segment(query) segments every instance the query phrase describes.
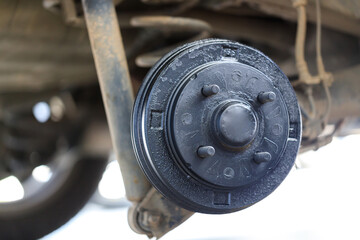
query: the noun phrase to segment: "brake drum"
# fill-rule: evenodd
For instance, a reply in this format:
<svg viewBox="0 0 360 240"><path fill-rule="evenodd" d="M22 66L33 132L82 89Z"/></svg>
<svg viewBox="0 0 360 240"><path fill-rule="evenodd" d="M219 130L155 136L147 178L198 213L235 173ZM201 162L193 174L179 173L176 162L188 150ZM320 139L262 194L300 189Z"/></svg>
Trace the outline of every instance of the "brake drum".
<svg viewBox="0 0 360 240"><path fill-rule="evenodd" d="M277 188L292 168L298 151L301 137L301 117L296 96L288 79L275 63L259 51L235 42L216 39L210 39L195 42L179 47L162 58L148 73L140 89L134 105L132 125L133 146L139 163L145 174L154 187L166 197L180 206L191 211L207 213L226 213L241 210L263 199Z"/></svg>

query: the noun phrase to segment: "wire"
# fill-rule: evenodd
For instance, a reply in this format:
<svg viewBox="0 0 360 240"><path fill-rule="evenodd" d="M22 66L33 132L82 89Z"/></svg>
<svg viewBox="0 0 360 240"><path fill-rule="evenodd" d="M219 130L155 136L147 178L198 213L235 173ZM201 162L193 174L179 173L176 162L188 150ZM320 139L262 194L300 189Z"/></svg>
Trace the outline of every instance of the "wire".
<svg viewBox="0 0 360 240"><path fill-rule="evenodd" d="M306 26L307 22L306 17L306 10L305 6L307 5L307 0L294 0L293 5L297 10L298 18L298 22L296 38L295 47L295 55L296 65L298 69L299 75L299 80L292 85L297 85L301 83L310 84L318 84L322 80L317 76L312 76L309 71L307 63L305 59L305 48L306 30Z"/></svg>

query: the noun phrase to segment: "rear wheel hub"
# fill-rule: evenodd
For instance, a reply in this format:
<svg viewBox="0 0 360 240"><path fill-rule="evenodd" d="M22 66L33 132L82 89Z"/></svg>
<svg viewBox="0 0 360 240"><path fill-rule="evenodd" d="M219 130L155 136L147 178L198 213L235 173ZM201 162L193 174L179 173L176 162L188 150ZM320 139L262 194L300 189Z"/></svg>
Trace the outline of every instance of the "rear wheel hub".
<svg viewBox="0 0 360 240"><path fill-rule="evenodd" d="M188 210L209 213L223 213L237 211L257 202L267 196L280 184L292 167L298 150L301 134L301 126L299 109L294 92L287 78L273 62L261 53L253 49L234 42L213 39L192 43L179 48L170 53L157 63L148 74L137 97L133 114L133 142L139 163L152 184L164 195Z"/></svg>

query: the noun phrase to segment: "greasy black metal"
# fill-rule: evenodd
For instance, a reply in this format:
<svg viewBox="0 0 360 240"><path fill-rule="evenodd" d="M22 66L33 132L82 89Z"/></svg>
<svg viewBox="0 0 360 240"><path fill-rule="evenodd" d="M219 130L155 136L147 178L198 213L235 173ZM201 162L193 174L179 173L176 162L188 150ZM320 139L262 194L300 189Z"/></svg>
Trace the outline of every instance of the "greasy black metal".
<svg viewBox="0 0 360 240"><path fill-rule="evenodd" d="M214 112L213 116L213 125L210 127L216 136L218 141L225 146L236 149L241 150L242 147L248 146L257 134L259 124L256 115L251 105L233 100L227 102L225 100L225 104L221 104L217 107L219 110Z"/></svg>
<svg viewBox="0 0 360 240"><path fill-rule="evenodd" d="M275 63L258 51L238 43L225 40L211 39L194 42L180 47L163 57L150 71L146 77L136 99L133 112L132 139L138 162L153 185L166 197L188 210L207 213L226 213L243 209L259 201L269 195L284 179L292 167L299 148L301 133L301 119L296 96L288 80Z"/></svg>

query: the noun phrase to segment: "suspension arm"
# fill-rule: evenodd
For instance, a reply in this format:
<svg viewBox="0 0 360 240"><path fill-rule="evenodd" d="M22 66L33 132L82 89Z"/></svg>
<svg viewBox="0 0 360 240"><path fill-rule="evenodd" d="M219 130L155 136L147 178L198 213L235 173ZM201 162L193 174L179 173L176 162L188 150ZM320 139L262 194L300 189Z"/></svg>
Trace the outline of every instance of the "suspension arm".
<svg viewBox="0 0 360 240"><path fill-rule="evenodd" d="M112 0L82 0L86 23L91 44L94 59L109 126L116 156L120 166L125 186L127 198L133 202L139 202L146 194L151 187L138 165L131 145L130 126L131 111L134 99L126 58L114 5Z"/></svg>
<svg viewBox="0 0 360 240"><path fill-rule="evenodd" d="M114 5L112 0L82 0L84 13L97 72L109 126L115 152L119 163L123 178L127 197L133 204L129 211L128 218L130 227L136 232L159 238L172 229L179 225L192 215L193 213L181 208L162 197L160 193L153 189L137 163L131 143L130 122L132 107L134 99L130 77L123 44Z"/></svg>

